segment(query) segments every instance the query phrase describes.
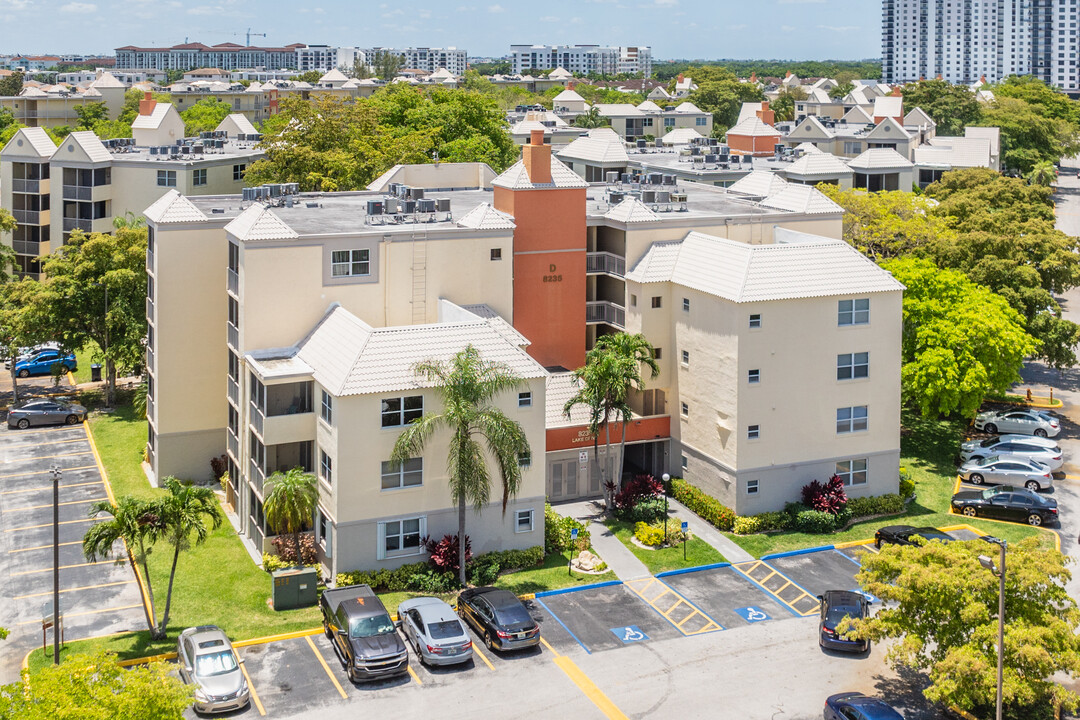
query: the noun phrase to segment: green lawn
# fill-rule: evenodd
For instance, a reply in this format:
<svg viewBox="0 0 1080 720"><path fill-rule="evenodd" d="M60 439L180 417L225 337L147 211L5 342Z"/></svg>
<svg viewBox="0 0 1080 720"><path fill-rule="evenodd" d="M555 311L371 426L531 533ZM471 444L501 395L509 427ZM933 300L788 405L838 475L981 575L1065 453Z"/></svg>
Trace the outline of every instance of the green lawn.
<svg viewBox="0 0 1080 720"><path fill-rule="evenodd" d="M632 543L634 523L619 521L607 517L605 524L615 535L638 559L642 561L653 575L665 571L725 562L725 558L714 548L699 538L693 536L686 544L686 560L682 545L655 550L644 549ZM678 520L672 520L672 528L677 528Z"/></svg>
<svg viewBox="0 0 1080 720"><path fill-rule="evenodd" d="M875 530L883 526L897 524L940 527L961 524L971 524L1012 542L1037 535L1052 543L1051 533L1020 524L989 521L978 518L968 523L968 518L948 513L949 505L956 479L956 459L964 425L958 422L926 420L906 412L902 419L904 431L901 440L901 465L907 469L916 484L916 498L904 514L857 523L840 533L821 535L793 532L787 532L741 536L725 533L738 545L756 557L771 553L873 538Z"/></svg>
<svg viewBox="0 0 1080 720"><path fill-rule="evenodd" d="M568 562L566 556L558 554L546 555L542 566L500 576L495 582L495 586L503 588L520 595L612 580L616 579L614 573L610 571L597 575L587 574L579 572L567 573Z"/></svg>
<svg viewBox="0 0 1080 720"><path fill-rule="evenodd" d="M91 364L95 362L93 358L94 353L98 350L96 343L89 342L85 348L76 352L77 370L72 373L77 383L87 383L91 381Z"/></svg>

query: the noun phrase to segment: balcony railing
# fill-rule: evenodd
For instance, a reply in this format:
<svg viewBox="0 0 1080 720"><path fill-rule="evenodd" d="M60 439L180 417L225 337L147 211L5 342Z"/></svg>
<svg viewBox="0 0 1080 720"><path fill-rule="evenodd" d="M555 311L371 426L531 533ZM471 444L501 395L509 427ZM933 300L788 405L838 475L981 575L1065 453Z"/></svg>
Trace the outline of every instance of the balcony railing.
<svg viewBox="0 0 1080 720"><path fill-rule="evenodd" d="M154 418L155 416L154 410L155 406L155 402L153 397L148 395L146 402L146 409L147 417Z"/></svg>
<svg viewBox="0 0 1080 720"><path fill-rule="evenodd" d="M145 359L147 368L152 374L155 370L154 361L155 357L153 347L148 344L146 348Z"/></svg>
<svg viewBox="0 0 1080 720"><path fill-rule="evenodd" d="M85 232L92 232L92 225L93 221L89 219L66 218L66 216L63 220L63 231L83 230Z"/></svg>
<svg viewBox="0 0 1080 720"><path fill-rule="evenodd" d="M617 327L621 329L625 328L625 310L623 307L607 301L591 301L586 303L586 320L587 324L605 323Z"/></svg>
<svg viewBox="0 0 1080 720"><path fill-rule="evenodd" d="M34 194L39 194L40 190L40 180L14 179L12 181L12 191L14 192Z"/></svg>
<svg viewBox="0 0 1080 720"><path fill-rule="evenodd" d="M252 427L260 437L263 435L264 429L265 417L261 409L256 404L252 403L250 405L250 422Z"/></svg>
<svg viewBox="0 0 1080 720"><path fill-rule="evenodd" d="M63 185L63 198L66 200L71 200L92 201L93 187Z"/></svg>
<svg viewBox="0 0 1080 720"><path fill-rule="evenodd" d="M257 492L261 495L263 490L263 486L265 481L265 474L253 458L249 463L249 479Z"/></svg>
<svg viewBox="0 0 1080 720"><path fill-rule="evenodd" d="M231 323L227 323L227 332L228 330L227 338L228 344L234 349L239 350L238 329L236 326Z"/></svg>
<svg viewBox="0 0 1080 720"><path fill-rule="evenodd" d="M227 432L227 447L229 452L232 456L234 461L236 461L240 458L239 445L239 440L230 428Z"/></svg>
<svg viewBox="0 0 1080 720"><path fill-rule="evenodd" d="M615 254L607 252L591 252L587 254L587 274L608 274L623 278L625 274L625 259Z"/></svg>
<svg viewBox="0 0 1080 720"><path fill-rule="evenodd" d="M238 410L240 408L239 397L239 388L237 380L230 377L228 380L228 398Z"/></svg>
<svg viewBox="0 0 1080 720"><path fill-rule="evenodd" d="M154 253L153 249L148 249L146 255L146 271L153 273Z"/></svg>
<svg viewBox="0 0 1080 720"><path fill-rule="evenodd" d="M227 288L230 293L239 298L238 289L238 272L230 268L227 271Z"/></svg>
<svg viewBox="0 0 1080 720"><path fill-rule="evenodd" d="M39 224L40 218L40 212L33 210L22 210L16 209L11 212L15 220L20 223L36 225Z"/></svg>
<svg viewBox="0 0 1080 720"><path fill-rule="evenodd" d="M154 309L154 303L153 299L148 297L146 301L146 306L147 320L153 324L155 318Z"/></svg>
<svg viewBox="0 0 1080 720"><path fill-rule="evenodd" d="M16 253L20 254L36 256L40 254L40 243L32 241L13 241L13 248Z"/></svg>

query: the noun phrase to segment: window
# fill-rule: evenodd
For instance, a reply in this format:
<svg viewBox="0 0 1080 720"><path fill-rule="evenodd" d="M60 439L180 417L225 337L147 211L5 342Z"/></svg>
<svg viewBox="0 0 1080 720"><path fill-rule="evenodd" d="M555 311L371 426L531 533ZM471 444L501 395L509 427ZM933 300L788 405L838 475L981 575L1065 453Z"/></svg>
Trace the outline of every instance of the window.
<svg viewBox="0 0 1080 720"><path fill-rule="evenodd" d="M690 358L690 354L688 350L683 350L681 354L682 354L682 363L685 367L689 365Z"/></svg>
<svg viewBox="0 0 1080 720"><path fill-rule="evenodd" d="M631 307L636 307L637 305L637 297L635 294L631 294L630 297L630 303Z"/></svg>
<svg viewBox="0 0 1080 720"><path fill-rule="evenodd" d="M532 406L532 397L531 392L522 392L518 394L518 404L519 408L526 408Z"/></svg>
<svg viewBox="0 0 1080 720"><path fill-rule="evenodd" d="M681 466L684 471L688 468L688 460L687 456L683 455L681 457Z"/></svg>
<svg viewBox="0 0 1080 720"><path fill-rule="evenodd" d="M421 486L423 475L423 458L411 458L402 463L394 463L386 461L381 463L381 489L386 490Z"/></svg>
<svg viewBox="0 0 1080 720"><path fill-rule="evenodd" d="M519 533L532 531L534 526L533 522L534 512L531 508L527 510L520 510L515 512L515 532Z"/></svg>
<svg viewBox="0 0 1080 720"><path fill-rule="evenodd" d="M750 369L748 372L748 382L752 384L756 384L760 382L760 369Z"/></svg>
<svg viewBox="0 0 1080 720"><path fill-rule="evenodd" d="M681 413L682 417L688 417L689 408L687 403L683 402L681 404Z"/></svg>
<svg viewBox="0 0 1080 720"><path fill-rule="evenodd" d="M852 460L838 461L835 466L835 474L840 477L845 486L859 485L866 484L867 480L867 459L850 459Z"/></svg>
<svg viewBox="0 0 1080 720"><path fill-rule="evenodd" d="M246 173L246 164L238 164L232 166L232 177L234 181L242 181Z"/></svg>
<svg viewBox="0 0 1080 720"><path fill-rule="evenodd" d="M318 525L318 541L319 545L323 550L327 557L330 557L330 553L332 548L332 541L331 537L332 531L332 524L325 514L320 510L317 511Z"/></svg>
<svg viewBox="0 0 1080 720"><path fill-rule="evenodd" d="M749 328L756 329L761 327L761 314L751 314L749 317Z"/></svg>
<svg viewBox="0 0 1080 720"><path fill-rule="evenodd" d="M840 300L838 303L838 325L845 326L865 324L869 324L869 298L863 298L851 300Z"/></svg>
<svg viewBox="0 0 1080 720"><path fill-rule="evenodd" d="M381 523L378 525L380 540L378 558L383 559L387 557L421 554L422 546L420 541L426 530L426 518L416 517Z"/></svg>
<svg viewBox="0 0 1080 720"><path fill-rule="evenodd" d="M860 154L862 151L862 142L852 142L844 141L844 154Z"/></svg>
<svg viewBox="0 0 1080 720"><path fill-rule="evenodd" d="M752 480L746 480L746 492L748 495L757 494L759 487L759 480L756 479Z"/></svg>
<svg viewBox="0 0 1080 720"><path fill-rule="evenodd" d="M157 170L157 185L164 187L176 187L176 171L172 170Z"/></svg>
<svg viewBox="0 0 1080 720"><path fill-rule="evenodd" d="M760 425L749 425L747 435L748 439L758 439L760 436Z"/></svg>
<svg viewBox="0 0 1080 720"><path fill-rule="evenodd" d="M345 277L366 276L370 274L370 252L367 248L354 250L332 251L331 277Z"/></svg>
<svg viewBox="0 0 1080 720"><path fill-rule="evenodd" d="M321 390L321 419L329 425L333 426L333 397L324 390Z"/></svg>
<svg viewBox="0 0 1080 720"><path fill-rule="evenodd" d="M853 406L855 407L838 408L836 412L836 430L837 434L864 431L868 428L867 406Z"/></svg>
<svg viewBox="0 0 1080 720"><path fill-rule="evenodd" d="M383 399L381 403L381 424L382 428L403 426L423 416L423 396L408 396L408 397Z"/></svg>
<svg viewBox="0 0 1080 720"><path fill-rule="evenodd" d="M657 309L662 307L662 300L661 296L652 296L651 299L651 308Z"/></svg>
<svg viewBox="0 0 1080 720"><path fill-rule="evenodd" d="M675 118L671 117L665 117L664 120L664 128L673 128L675 125Z"/></svg>
<svg viewBox="0 0 1080 720"><path fill-rule="evenodd" d="M319 473L319 477L327 486L332 486L332 461L329 455L327 455L320 447L319 454L320 458Z"/></svg>
<svg viewBox="0 0 1080 720"><path fill-rule="evenodd" d="M203 169L197 169L193 170L192 181L193 186L205 186L207 183L207 171L204 167Z"/></svg>
<svg viewBox="0 0 1080 720"><path fill-rule="evenodd" d="M662 348L653 348L652 353L654 360L658 360L662 359Z"/></svg>
<svg viewBox="0 0 1080 720"><path fill-rule="evenodd" d="M522 452L518 454L518 463L519 467L523 469L527 469L531 467L531 452Z"/></svg>
<svg viewBox="0 0 1080 720"><path fill-rule="evenodd" d="M492 248L490 251L490 261L497 261L502 259L502 248Z"/></svg>
<svg viewBox="0 0 1080 720"><path fill-rule="evenodd" d="M868 377L868 352L856 353L839 354L837 357L837 380L843 380L858 378L864 378Z"/></svg>
<svg viewBox="0 0 1080 720"><path fill-rule="evenodd" d="M690 298L682 298L682 308L684 312L688 312L690 309Z"/></svg>
<svg viewBox="0 0 1080 720"><path fill-rule="evenodd" d="M707 117L699 117L695 119L695 125L698 127L703 127L707 126Z"/></svg>

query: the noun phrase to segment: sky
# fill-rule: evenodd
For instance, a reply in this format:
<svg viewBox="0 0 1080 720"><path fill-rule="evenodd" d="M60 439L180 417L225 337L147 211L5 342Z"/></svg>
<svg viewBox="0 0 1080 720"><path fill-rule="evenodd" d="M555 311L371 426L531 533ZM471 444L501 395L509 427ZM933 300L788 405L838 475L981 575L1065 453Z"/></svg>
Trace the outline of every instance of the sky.
<svg viewBox="0 0 1080 720"><path fill-rule="evenodd" d="M248 28L267 37L252 37L252 44L283 45L295 42L363 47L452 46L465 49L474 57L506 55L511 44L556 44L651 45L654 59L858 59L880 57L880 3L875 0L544 0L530 4L516 0L228 0L0 0L0 54L109 54L123 45L164 46L190 41L212 45L227 42L244 43Z"/></svg>

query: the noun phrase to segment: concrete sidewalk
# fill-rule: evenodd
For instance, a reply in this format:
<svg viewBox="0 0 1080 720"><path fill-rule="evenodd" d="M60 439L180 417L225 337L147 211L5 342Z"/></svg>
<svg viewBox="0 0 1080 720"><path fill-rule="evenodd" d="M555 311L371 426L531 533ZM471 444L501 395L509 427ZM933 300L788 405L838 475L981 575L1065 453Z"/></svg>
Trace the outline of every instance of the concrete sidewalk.
<svg viewBox="0 0 1080 720"><path fill-rule="evenodd" d="M708 523L680 503L669 497L669 516L680 521L686 521L693 535L701 539L721 553L727 562L740 563L756 559L724 535L712 525Z"/></svg>
<svg viewBox="0 0 1080 720"><path fill-rule="evenodd" d="M622 581L652 576L647 567L601 522L606 512L601 501L586 500L561 504L551 506L559 515L572 517L585 524L590 533L593 549L615 574Z"/></svg>

